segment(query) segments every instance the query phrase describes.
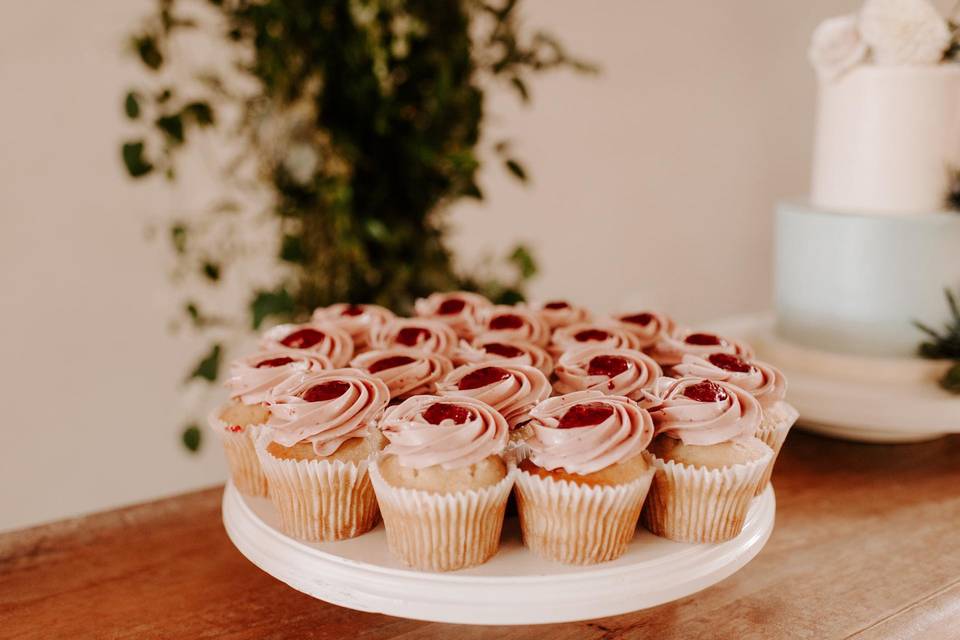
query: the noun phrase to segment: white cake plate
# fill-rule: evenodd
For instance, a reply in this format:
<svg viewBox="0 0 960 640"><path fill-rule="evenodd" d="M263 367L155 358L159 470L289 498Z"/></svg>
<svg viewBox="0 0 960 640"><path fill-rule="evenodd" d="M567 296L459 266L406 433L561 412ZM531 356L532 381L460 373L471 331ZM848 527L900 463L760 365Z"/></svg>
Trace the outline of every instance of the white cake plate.
<svg viewBox="0 0 960 640"><path fill-rule="evenodd" d="M590 567L569 566L541 559L522 546L516 517L507 519L499 553L484 565L451 573L419 572L405 568L389 555L382 523L370 532L354 539L328 543L305 543L286 536L277 529L278 516L268 499L245 497L229 482L223 495L223 520L228 536L241 553L262 570L302 592L342 607L428 621L477 624L531 624L575 621L615 615L651 607L693 594L718 582L740 569L760 551L773 531L776 499L771 487L753 501L742 535L726 543L697 545L671 542L639 529L626 554L618 560Z"/></svg>
<svg viewBox="0 0 960 640"><path fill-rule="evenodd" d="M758 358L779 367L788 379L788 400L800 412L798 427L832 437L868 443L905 443L925 441L960 432L960 398L941 389L936 381L945 368L944 364L917 358L879 359L823 353L787 344L774 335L772 314L738 316L710 324L710 329L720 334L746 341L755 348Z"/></svg>

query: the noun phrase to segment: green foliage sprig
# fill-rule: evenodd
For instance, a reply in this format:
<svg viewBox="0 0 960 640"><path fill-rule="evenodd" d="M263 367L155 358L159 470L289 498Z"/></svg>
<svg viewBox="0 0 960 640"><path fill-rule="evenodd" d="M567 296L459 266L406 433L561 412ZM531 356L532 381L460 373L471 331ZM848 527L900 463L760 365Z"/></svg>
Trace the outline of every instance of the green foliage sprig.
<svg viewBox="0 0 960 640"><path fill-rule="evenodd" d="M930 339L920 344L918 351L920 356L933 359L949 359L957 361L945 374L940 381L940 385L946 390L960 394L960 306L954 293L945 288L945 294L951 317L942 331L938 331L920 322L914 321L915 326L928 335Z"/></svg>

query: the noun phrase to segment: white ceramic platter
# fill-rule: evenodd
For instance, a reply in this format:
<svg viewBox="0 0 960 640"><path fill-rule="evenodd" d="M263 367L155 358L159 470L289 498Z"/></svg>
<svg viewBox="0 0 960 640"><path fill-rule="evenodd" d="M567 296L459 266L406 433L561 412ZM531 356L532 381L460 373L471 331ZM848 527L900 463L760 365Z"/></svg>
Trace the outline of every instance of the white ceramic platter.
<svg viewBox="0 0 960 640"><path fill-rule="evenodd" d="M626 554L618 560L593 567L568 566L540 559L522 546L516 518L507 518L500 552L483 566L450 573L423 573L402 567L388 552L382 523L369 533L354 539L329 543L304 543L283 535L277 528L278 517L268 499L245 497L229 482L223 496L223 522L232 542L253 564L299 591L342 607L428 621L477 624L533 624L585 620L636 611L684 597L717 583L741 568L760 551L774 529L775 497L771 487L754 500L741 536L721 544L697 545L669 542L640 528Z"/></svg>

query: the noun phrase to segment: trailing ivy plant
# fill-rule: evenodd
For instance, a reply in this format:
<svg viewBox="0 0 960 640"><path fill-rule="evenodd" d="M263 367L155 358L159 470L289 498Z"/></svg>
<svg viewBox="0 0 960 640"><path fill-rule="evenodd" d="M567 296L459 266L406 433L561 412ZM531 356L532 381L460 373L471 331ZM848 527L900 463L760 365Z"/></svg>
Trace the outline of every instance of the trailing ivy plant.
<svg viewBox="0 0 960 640"><path fill-rule="evenodd" d="M214 166L222 193L208 206L172 214L167 232L175 257L173 277L183 295L179 324L208 337L207 351L189 371L188 381L216 382L232 336L259 328L266 321L302 320L316 307L342 301L377 303L405 313L415 298L435 290L464 289L480 291L501 302L521 301L525 282L536 273L536 262L522 244L507 252L504 262L490 260L466 272L456 265L447 242L446 209L457 200L484 198L478 182L485 88L501 82L528 102L531 75L560 67L589 72L593 67L570 56L554 37L520 27L517 0L499 3L471 0L160 0L130 41L131 49L146 71L141 85L128 91L122 105L136 132L122 145L121 156L129 176L142 180L156 175L172 182L193 171L184 151L196 140ZM507 140L493 141L490 155L519 181L529 177ZM244 308L230 314L213 292L226 290L248 296ZM192 424L183 433L183 443L193 451L200 446L200 430Z"/></svg>

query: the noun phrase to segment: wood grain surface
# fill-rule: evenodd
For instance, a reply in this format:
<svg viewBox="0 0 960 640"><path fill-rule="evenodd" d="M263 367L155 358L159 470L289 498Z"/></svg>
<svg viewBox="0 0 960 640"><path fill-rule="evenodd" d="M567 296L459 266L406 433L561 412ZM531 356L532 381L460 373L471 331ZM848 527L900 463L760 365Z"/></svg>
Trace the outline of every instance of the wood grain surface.
<svg viewBox="0 0 960 640"><path fill-rule="evenodd" d="M352 611L312 599L260 572L232 547L220 523L220 488L0 535L0 639L41 638L351 638L355 640L449 638L565 640L629 638L832 639L914 638L928 640L960 639L960 435L917 445L856 445L794 432L787 442L774 477L778 506L776 529L764 550L740 572L704 592L656 608L611 618L571 624L518 627L449 626Z"/></svg>

